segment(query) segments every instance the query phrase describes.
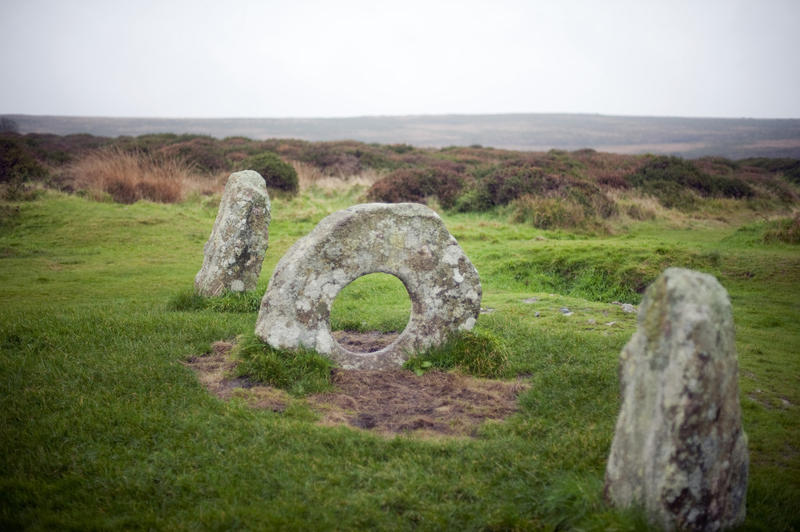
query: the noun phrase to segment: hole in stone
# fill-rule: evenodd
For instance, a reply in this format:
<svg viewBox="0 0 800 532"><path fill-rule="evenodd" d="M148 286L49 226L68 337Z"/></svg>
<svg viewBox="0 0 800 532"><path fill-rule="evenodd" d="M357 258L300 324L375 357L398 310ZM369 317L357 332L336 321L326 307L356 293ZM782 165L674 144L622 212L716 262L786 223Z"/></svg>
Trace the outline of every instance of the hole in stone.
<svg viewBox="0 0 800 532"><path fill-rule="evenodd" d="M372 273L356 279L340 291L333 303L330 315L331 334L341 347L355 353L375 352L391 344L405 328L410 319L411 301L404 284L397 276L381 273Z"/></svg>

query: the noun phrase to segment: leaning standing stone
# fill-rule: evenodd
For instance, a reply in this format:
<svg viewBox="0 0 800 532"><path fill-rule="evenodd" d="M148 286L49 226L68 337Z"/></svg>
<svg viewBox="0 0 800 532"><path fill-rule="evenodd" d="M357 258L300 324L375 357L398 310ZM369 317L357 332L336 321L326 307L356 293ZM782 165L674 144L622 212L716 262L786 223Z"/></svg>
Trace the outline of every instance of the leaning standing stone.
<svg viewBox="0 0 800 532"><path fill-rule="evenodd" d="M640 310L637 330L621 354L620 374L622 403L606 471L605 489L607 498L619 507L642 506L653 523L666 529L717 530L737 525L744 520L748 465L747 439L742 429L738 392L738 371L731 306L726 292L713 276L683 269L672 268L665 271L647 290Z"/></svg>
<svg viewBox="0 0 800 532"><path fill-rule="evenodd" d="M204 247L204 262L195 279L195 288L198 294L205 296L218 296L226 291L241 292L255 289L257 284L268 242L268 228L270 221L270 203L264 179L255 171L247 170L231 174L226 185L219 209L210 237Z"/></svg>

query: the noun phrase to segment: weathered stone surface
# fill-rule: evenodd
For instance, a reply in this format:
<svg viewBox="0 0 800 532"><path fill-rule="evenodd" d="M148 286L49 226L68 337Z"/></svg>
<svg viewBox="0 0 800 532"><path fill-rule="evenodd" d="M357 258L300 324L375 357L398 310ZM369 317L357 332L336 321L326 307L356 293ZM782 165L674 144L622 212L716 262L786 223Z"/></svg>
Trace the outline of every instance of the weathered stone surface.
<svg viewBox="0 0 800 532"><path fill-rule="evenodd" d="M622 403L606 471L606 497L620 507L643 506L654 524L666 529L717 530L736 525L744 519L748 466L747 438L742 429L738 390L738 371L731 306L726 291L712 276L684 269L671 268L667 270L648 288L639 313L637 330L621 354L620 374Z"/></svg>
<svg viewBox="0 0 800 532"><path fill-rule="evenodd" d="M204 247L204 262L195 279L195 288L198 294L205 296L218 296L226 291L241 292L255 289L268 243L268 228L270 221L270 203L264 179L255 171L247 170L234 173L228 179L210 237Z"/></svg>
<svg viewBox="0 0 800 532"><path fill-rule="evenodd" d="M375 204L358 205L335 213L322 220L311 233L297 242L278 263L262 302L256 326L256 334L275 348L296 348L302 346L329 356L346 369L385 369L399 366L412 354L444 341L451 331L471 329L479 316L481 288L477 271L434 211L421 204ZM329 320L332 303L341 289L357 278L370 273L384 273L396 276L404 283L413 305L407 328L388 346L373 353L353 353L340 346L331 336Z"/></svg>

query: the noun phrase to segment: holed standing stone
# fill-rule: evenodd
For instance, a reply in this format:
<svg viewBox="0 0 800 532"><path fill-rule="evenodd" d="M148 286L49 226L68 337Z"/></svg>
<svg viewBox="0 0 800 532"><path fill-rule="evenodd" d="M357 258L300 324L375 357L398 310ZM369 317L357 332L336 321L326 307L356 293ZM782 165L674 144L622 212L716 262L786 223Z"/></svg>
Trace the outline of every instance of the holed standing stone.
<svg viewBox="0 0 800 532"><path fill-rule="evenodd" d="M737 525L744 520L748 467L747 438L742 428L738 391L738 370L731 305L726 291L713 276L685 269L669 268L647 290L639 314L637 330L621 353L620 373L622 404L606 470L605 489L607 500L620 507L642 506L651 522L665 529L718 530Z"/></svg>
<svg viewBox="0 0 800 532"><path fill-rule="evenodd" d="M246 170L231 174L227 182L210 236L204 247L204 263L195 278L195 288L197 293L204 296L219 296L226 291L239 292L254 290L257 284L268 242L268 227L271 219L270 202L264 179L256 171Z"/></svg>
<svg viewBox="0 0 800 532"><path fill-rule="evenodd" d="M451 332L472 329L479 315L482 292L478 272L437 214L425 205L410 203L389 204L373 203L353 206L330 215L321 221L311 233L296 242L277 264L261 304L255 331L259 337L273 347L287 349L304 347L329 356L345 369L397 369L412 354L443 343ZM409 323L393 343L377 352L359 353L348 351L335 341L330 332L330 312L337 294L353 280L371 273L383 273L396 276L404 283L412 303Z"/></svg>

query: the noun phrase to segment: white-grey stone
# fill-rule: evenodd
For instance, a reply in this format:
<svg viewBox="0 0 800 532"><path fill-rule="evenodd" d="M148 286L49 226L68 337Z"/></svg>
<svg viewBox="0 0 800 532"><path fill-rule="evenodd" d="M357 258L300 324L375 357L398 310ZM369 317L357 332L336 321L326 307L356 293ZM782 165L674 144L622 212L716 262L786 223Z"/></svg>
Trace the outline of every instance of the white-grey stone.
<svg viewBox="0 0 800 532"><path fill-rule="evenodd" d="M621 303L621 308L622 312L627 313L635 313L637 312L637 308L633 305L628 303L623 303L622 305Z"/></svg>
<svg viewBox="0 0 800 532"><path fill-rule="evenodd" d="M295 243L277 264L262 302L256 325L256 334L271 346L278 348L308 348L329 356L346 369L386 369L400 366L412 354L442 343L452 331L472 329L480 313L481 287L477 271L437 214L426 206L412 203L390 204L361 204L334 213L322 220L312 232ZM354 353L343 348L332 338L329 321L332 304L340 290L357 278L371 273L384 273L396 276L404 283L412 303L409 323L396 340L384 349L371 353Z"/></svg>
<svg viewBox="0 0 800 532"><path fill-rule="evenodd" d="M218 296L227 291L240 292L254 290L257 284L268 242L268 228L271 216L269 198L264 180L256 171L246 170L231 174L226 184L210 237L204 247L204 260L201 268L195 278L195 288L198 294L205 296Z"/></svg>
<svg viewBox="0 0 800 532"><path fill-rule="evenodd" d="M621 354L620 374L622 403L606 471L605 489L607 498L618 507L643 506L653 524L665 529L717 530L737 525L744 520L748 469L747 439L742 429L738 390L738 370L731 305L726 292L713 276L683 269L672 268L665 271L647 290L639 313L637 330Z"/></svg>

